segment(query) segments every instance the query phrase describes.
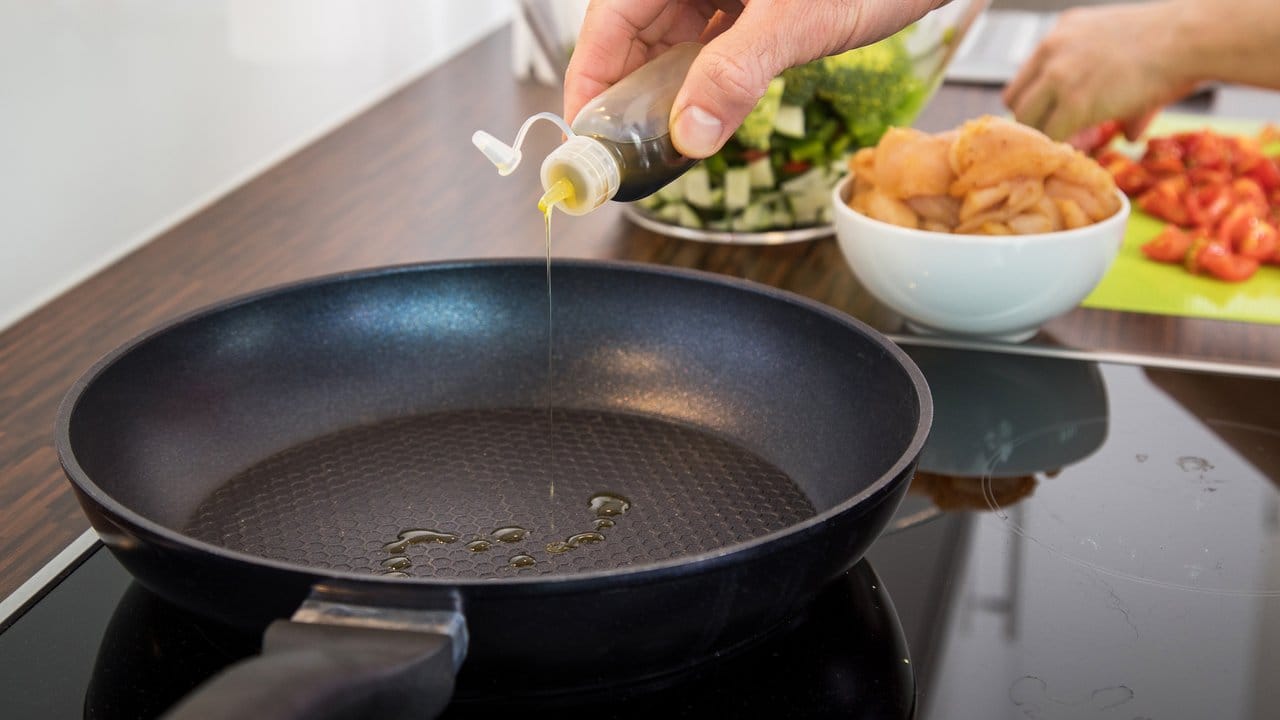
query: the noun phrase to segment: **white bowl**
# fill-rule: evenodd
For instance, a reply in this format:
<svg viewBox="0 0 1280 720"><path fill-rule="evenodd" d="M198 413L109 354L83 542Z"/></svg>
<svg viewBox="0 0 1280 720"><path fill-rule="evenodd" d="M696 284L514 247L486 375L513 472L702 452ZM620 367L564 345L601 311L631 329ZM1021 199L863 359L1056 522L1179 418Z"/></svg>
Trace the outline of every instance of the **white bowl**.
<svg viewBox="0 0 1280 720"><path fill-rule="evenodd" d="M1121 248L1130 206L1127 198L1117 190L1122 206L1114 216L1086 227L1050 233L1004 236L966 235L909 229L872 219L847 206L851 175L834 188L835 227L840 249L860 283L885 305L904 316L913 330L919 333L957 335L1019 343L1033 337L1042 323L1077 306L1101 280Z"/></svg>

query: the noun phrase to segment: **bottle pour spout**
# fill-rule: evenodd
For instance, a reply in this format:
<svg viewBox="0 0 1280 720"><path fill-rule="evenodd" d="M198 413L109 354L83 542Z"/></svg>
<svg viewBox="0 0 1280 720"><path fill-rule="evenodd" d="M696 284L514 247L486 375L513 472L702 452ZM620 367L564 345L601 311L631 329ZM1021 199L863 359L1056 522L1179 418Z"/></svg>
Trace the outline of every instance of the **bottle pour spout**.
<svg viewBox="0 0 1280 720"><path fill-rule="evenodd" d="M477 130L472 137L473 144L495 165L502 176L510 175L517 167L523 158L520 148L531 125L538 120L547 120L557 125L567 137L574 137L574 133L568 124L559 116L549 112L542 112L529 117L522 125L512 145L507 145L488 132Z"/></svg>

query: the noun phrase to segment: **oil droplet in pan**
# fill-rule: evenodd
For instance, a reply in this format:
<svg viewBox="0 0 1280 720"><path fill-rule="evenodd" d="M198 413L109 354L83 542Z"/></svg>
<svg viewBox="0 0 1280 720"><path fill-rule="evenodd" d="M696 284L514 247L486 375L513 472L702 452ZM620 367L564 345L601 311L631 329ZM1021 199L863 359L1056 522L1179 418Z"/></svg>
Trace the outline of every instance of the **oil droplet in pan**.
<svg viewBox="0 0 1280 720"><path fill-rule="evenodd" d="M615 527L616 524L614 520L607 518L598 518L594 524L596 530L602 530Z"/></svg>
<svg viewBox="0 0 1280 720"><path fill-rule="evenodd" d="M561 541L554 541L547 544L545 548L548 553L555 554L560 554L568 551L573 548L568 543Z"/></svg>
<svg viewBox="0 0 1280 720"><path fill-rule="evenodd" d="M570 548L576 548L586 544L592 544L604 541L606 536L598 532L584 532L569 537L565 543Z"/></svg>
<svg viewBox="0 0 1280 720"><path fill-rule="evenodd" d="M412 529L403 531L398 534L398 540L385 544L382 549L387 552L394 554L404 553L410 545L425 543L439 543L448 544L456 542L460 537L456 534L424 529Z"/></svg>
<svg viewBox="0 0 1280 720"><path fill-rule="evenodd" d="M526 539L528 532L525 528L515 526L497 528L490 533L497 541L505 543L513 543L520 542Z"/></svg>
<svg viewBox="0 0 1280 720"><path fill-rule="evenodd" d="M391 570L382 574L388 577L405 578L411 577L408 573L401 571L395 570Z"/></svg>
<svg viewBox="0 0 1280 720"><path fill-rule="evenodd" d="M398 555L386 559L381 562L381 568L392 570L402 570L411 566L413 562L407 557L402 555Z"/></svg>
<svg viewBox="0 0 1280 720"><path fill-rule="evenodd" d="M510 558L510 566L516 568L525 568L530 567L536 564L536 560L532 556L525 554L519 554Z"/></svg>
<svg viewBox="0 0 1280 720"><path fill-rule="evenodd" d="M631 505L629 500L621 496L608 493L598 493L590 498L589 505L598 518L607 518L622 515L630 509Z"/></svg>
<svg viewBox="0 0 1280 720"><path fill-rule="evenodd" d="M492 544L490 541L483 539L476 539L466 544L465 547L468 551L476 553L488 551L492 548Z"/></svg>

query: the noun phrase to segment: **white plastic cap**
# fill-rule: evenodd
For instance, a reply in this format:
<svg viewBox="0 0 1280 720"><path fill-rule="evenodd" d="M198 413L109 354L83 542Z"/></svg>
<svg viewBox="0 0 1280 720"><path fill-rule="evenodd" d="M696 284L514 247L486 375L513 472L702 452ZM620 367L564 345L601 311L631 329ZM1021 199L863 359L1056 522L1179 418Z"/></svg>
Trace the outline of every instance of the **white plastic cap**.
<svg viewBox="0 0 1280 720"><path fill-rule="evenodd" d="M507 145L486 131L477 130L472 137L472 142L497 168L501 176L509 176L520 162L522 155L520 150Z"/></svg>
<svg viewBox="0 0 1280 720"><path fill-rule="evenodd" d="M560 178L567 178L573 186L575 194L572 201L561 203L560 208L570 215L585 215L616 195L620 184L620 170L614 157L603 144L589 137L580 135L571 137L547 156L541 166L541 180L545 191Z"/></svg>

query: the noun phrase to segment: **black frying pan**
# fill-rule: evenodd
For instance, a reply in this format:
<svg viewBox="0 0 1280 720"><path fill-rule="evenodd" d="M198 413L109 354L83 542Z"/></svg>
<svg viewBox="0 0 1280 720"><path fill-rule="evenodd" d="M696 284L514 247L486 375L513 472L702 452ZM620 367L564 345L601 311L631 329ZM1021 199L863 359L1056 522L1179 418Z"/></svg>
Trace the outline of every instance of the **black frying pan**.
<svg viewBox="0 0 1280 720"><path fill-rule="evenodd" d="M773 289L707 274L637 265L571 261L554 265L553 356L548 357L547 287L542 262L518 261L424 265L342 275L268 291L187 316L125 345L96 364L70 391L59 412L56 441L63 465L95 529L140 582L178 604L222 621L266 628L263 654L212 679L174 711L174 717L421 717L447 704L463 659L459 696L518 697L603 687L673 672L740 646L786 620L867 550L900 501L929 428L932 407L923 377L903 352L865 326L826 307Z"/></svg>

